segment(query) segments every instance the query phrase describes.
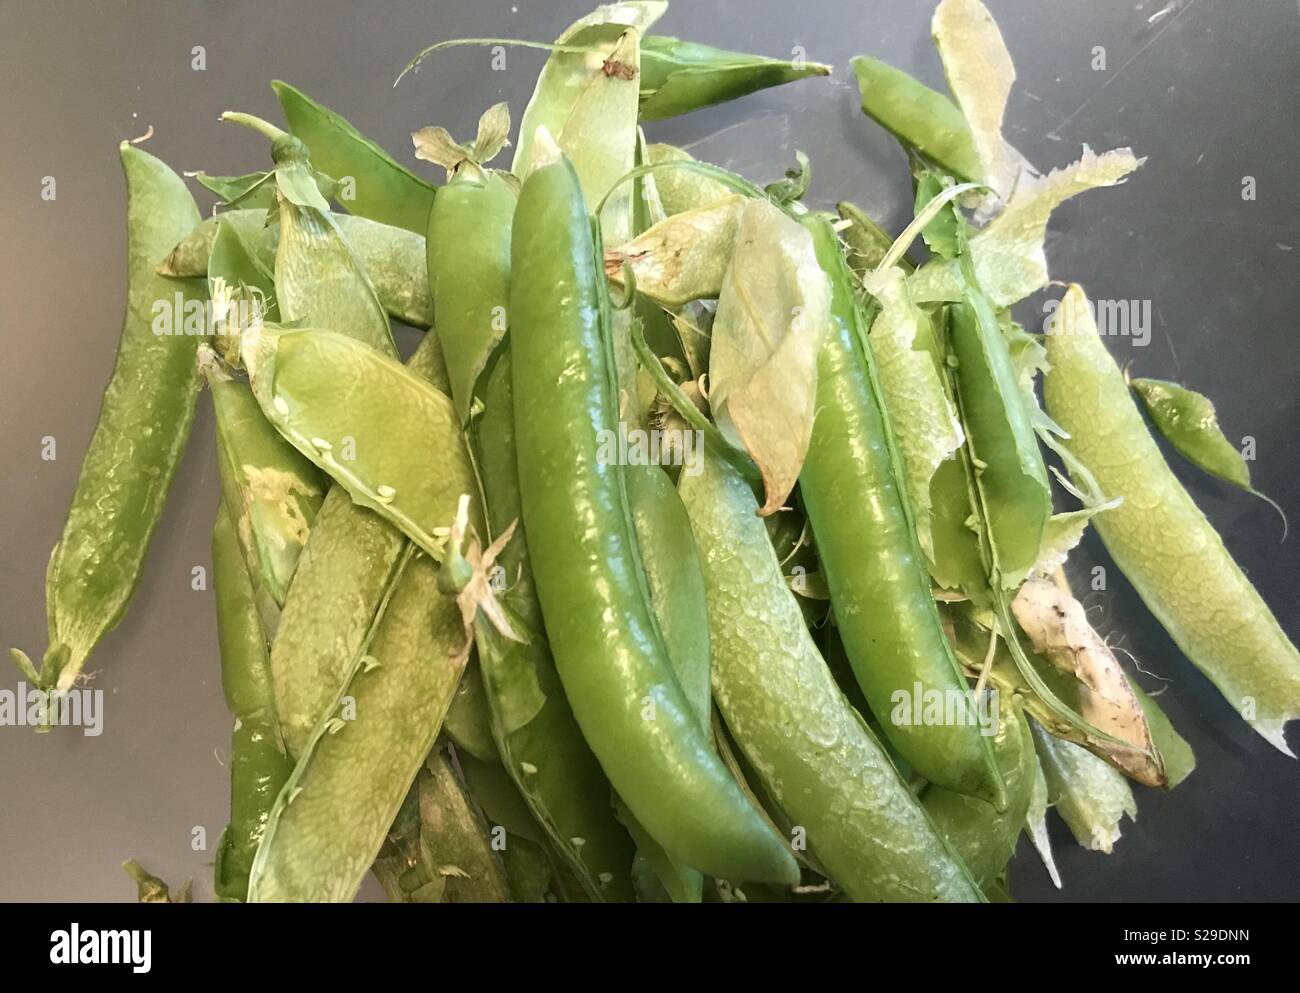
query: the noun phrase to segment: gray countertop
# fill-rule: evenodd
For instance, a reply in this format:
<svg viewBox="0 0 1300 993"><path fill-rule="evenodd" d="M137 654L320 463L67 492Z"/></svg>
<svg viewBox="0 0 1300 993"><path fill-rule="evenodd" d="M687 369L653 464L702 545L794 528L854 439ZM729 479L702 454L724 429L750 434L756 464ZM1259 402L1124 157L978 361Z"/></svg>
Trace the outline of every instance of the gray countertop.
<svg viewBox="0 0 1300 993"><path fill-rule="evenodd" d="M552 38L592 5L586 0L407 0L256 3L0 0L0 117L5 263L0 270L0 448L8 479L0 492L0 647L45 648L43 580L113 361L124 298L124 198L116 143L155 128L147 148L178 169L238 174L265 166L265 142L216 120L228 108L280 119L268 81L282 77L341 113L411 166L409 131L430 123L471 135L480 111L504 98L519 116L545 55L514 48L498 72L483 49L446 50L393 90L395 73L423 45L454 36ZM1230 438L1255 438L1254 480L1300 525L1300 363L1296 362L1300 196L1296 180L1300 13L1296 0L1183 0L1161 13L1160 0L1087 3L989 0L1019 69L1006 134L1041 169L1073 162L1085 142L1097 150L1130 145L1149 161L1125 186L1084 195L1057 212L1048 246L1054 276L1083 283L1096 297L1151 302L1150 341L1112 340L1117 356L1141 375L1182 380L1211 394ZM210 404L205 398L130 613L93 656L90 669L107 702L99 737L0 726L0 900L126 900L134 893L118 863L133 856L173 882L194 876L198 898L210 898L211 852L226 819L229 718L221 696L212 592L191 590L191 569L209 564L209 537L218 497ZM1300 893L1300 769L1254 734L1175 648L1112 566L1108 591L1087 598L1098 630L1141 660L1148 689L1170 683L1160 702L1197 752L1197 773L1171 795L1138 789L1139 814L1110 857L1077 848L1058 822L1052 830L1065 891L1057 892L1025 842L1011 873L1020 900L1294 900ZM927 30L932 3L879 0L677 0L658 31L786 58L796 45L837 68L832 79L802 82L646 128L651 135L763 182L777 177L800 149L814 161L813 206L852 198L898 231L911 212L906 161L888 136L861 115L847 61L860 52L890 60L938 86L943 79ZM1300 637L1300 543L1279 543L1280 520L1264 503L1180 467L1178 471L1293 638ZM1093 537L1071 560L1072 574L1109 561ZM1018 314L1032 328L1043 320L1037 299ZM41 199L44 176L56 177L57 200ZM57 460L41 459L45 437L57 439ZM0 668L0 688L17 686L17 672ZM194 46L204 46L206 70L191 68ZM1244 177L1254 177L1256 199L1243 200ZM1105 49L1106 69L1094 70L1097 45Z"/></svg>

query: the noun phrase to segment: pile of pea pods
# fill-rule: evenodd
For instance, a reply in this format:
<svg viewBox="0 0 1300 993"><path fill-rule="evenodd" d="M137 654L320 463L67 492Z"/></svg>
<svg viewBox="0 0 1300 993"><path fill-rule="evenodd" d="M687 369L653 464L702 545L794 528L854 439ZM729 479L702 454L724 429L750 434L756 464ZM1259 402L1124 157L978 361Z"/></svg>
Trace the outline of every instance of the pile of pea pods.
<svg viewBox="0 0 1300 993"><path fill-rule="evenodd" d="M509 170L488 165L511 142L509 108L488 108L470 142L430 125L414 132L411 169L292 85L273 83L287 126L232 111L223 117L269 145L270 167L238 178L196 174L221 207L203 220L183 179L134 143L120 146L128 186L129 298L119 355L47 583L50 644L40 667L13 651L27 678L50 692L74 688L94 646L127 609L204 385L214 407L222 496L212 543L223 687L233 717L230 818L214 866L214 892L229 901L352 901L370 872L393 901L1009 901L1008 864L1024 832L1056 878L1044 819L1052 806L1082 846L1109 852L1136 806L1129 782L1169 790L1194 770L1194 756L1155 702L1130 678L1071 592L1062 566L1089 526L1181 649L1259 733L1285 752L1284 723L1300 714L1300 655L1165 462L1148 423L1194 464L1253 493L1244 460L1220 432L1208 399L1174 383L1126 378L1106 349L1082 288L1069 284L1045 334L1027 333L1010 308L1050 283L1043 247L1050 212L1067 197L1122 181L1142 160L1119 148L1041 175L1000 133L1014 70L999 30L979 0L941 0L932 24L950 95L871 57L852 60L865 115L901 142L915 182L915 220L895 234L846 201L834 215L807 208L808 158L766 186L647 139L641 125L785 83L814 88L830 67L737 53L651 33L667 3L631 0L598 7L556 39L517 127ZM393 345L392 320L428 331L405 363ZM142 900L186 899L131 862ZM160 327L160 314L201 312L200 334Z"/></svg>

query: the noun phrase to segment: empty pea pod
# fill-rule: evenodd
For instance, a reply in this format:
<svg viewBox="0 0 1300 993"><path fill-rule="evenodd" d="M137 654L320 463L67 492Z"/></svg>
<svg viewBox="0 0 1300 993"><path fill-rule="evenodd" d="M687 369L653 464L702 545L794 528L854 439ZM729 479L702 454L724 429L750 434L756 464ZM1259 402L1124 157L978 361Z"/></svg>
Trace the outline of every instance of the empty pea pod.
<svg viewBox="0 0 1300 993"><path fill-rule="evenodd" d="M425 241L422 235L365 218L351 215L330 215L356 254L380 301L390 317L416 328L429 328L433 322L433 306L426 275L421 264L425 254ZM205 220L177 244L158 266L159 274L180 278L205 275L218 228L222 224L232 225L253 250L258 261L270 268L274 267L280 231L278 223L267 224L266 213L260 209L235 209Z"/></svg>
<svg viewBox="0 0 1300 993"><path fill-rule="evenodd" d="M217 606L217 626L222 668L222 685L228 707L235 718L230 753L230 821L218 844L214 867L214 890L221 899L244 901L247 896L249 873L273 804L294 766L286 753L276 717L269 665L268 643L254 597L254 591L230 516L223 504L218 514L212 538L213 577Z"/></svg>
<svg viewBox="0 0 1300 993"><path fill-rule="evenodd" d="M708 458L700 475L682 477L680 488L701 554L707 589L715 697L729 730L793 824L805 830L810 851L852 899L859 901L981 901L979 888L933 826L878 742L846 701L811 638L794 595L786 586L752 492L737 473L718 459Z"/></svg>
<svg viewBox="0 0 1300 993"><path fill-rule="evenodd" d="M375 615L407 539L382 517L354 504L345 488L335 485L325 497L301 556L285 601L271 655L277 707L290 752L297 756L322 714L328 709ZM436 336L428 335L407 364L412 373L444 386L446 377Z"/></svg>
<svg viewBox="0 0 1300 993"><path fill-rule="evenodd" d="M337 181L350 184L349 195L341 196L340 201L349 212L422 234L425 230L437 189L399 164L373 141L363 135L341 116L319 104L289 84L276 80L272 84L292 133L307 145L316 166Z"/></svg>
<svg viewBox="0 0 1300 993"><path fill-rule="evenodd" d="M383 604L334 702L316 726L273 807L251 871L249 902L351 901L380 849L393 820L435 739L463 670L463 626L454 599L438 593L437 565L413 546L407 546L391 579Z"/></svg>
<svg viewBox="0 0 1300 993"><path fill-rule="evenodd" d="M212 395L217 429L217 447L224 502L251 575L264 624L273 636L300 555L325 494L325 480L321 473L277 434L263 416L247 384L233 378L210 352L202 362Z"/></svg>
<svg viewBox="0 0 1300 993"><path fill-rule="evenodd" d="M71 688L94 647L122 618L138 580L150 540L163 511L170 484L185 446L200 389L195 354L205 328L186 329L191 304L206 298L204 283L191 281L180 287L155 273L155 262L200 222L198 210L182 179L160 160L125 141L119 148L128 194L127 227L128 275L127 304L116 362L82 466L62 536L52 552L45 580L49 642L39 673L21 650L10 651L26 677L44 689Z"/></svg>
<svg viewBox="0 0 1300 993"><path fill-rule="evenodd" d="M451 400L427 381L364 343L343 335L311 329L277 330L261 328L244 335L242 354L254 394L267 418L289 442L348 491L355 506L371 510L393 523L429 555L440 559L444 538L435 533L454 518L459 496L477 489ZM362 403L349 403L351 397L365 398Z"/></svg>
<svg viewBox="0 0 1300 993"><path fill-rule="evenodd" d="M793 858L730 777L693 714L673 668L645 594L620 466L601 464L598 433L616 431L618 411L610 345L605 339L601 276L582 193L572 166L562 158L536 167L525 182L516 211L512 245L511 328L512 383L522 508L535 580L559 674L582 731L619 794L640 822L674 857L707 873L733 879L795 883L798 875Z"/></svg>
<svg viewBox="0 0 1300 993"><path fill-rule="evenodd" d="M1123 498L1119 506L1096 517L1095 525L1113 559L1185 655L1218 687L1230 704L1270 743L1290 756L1284 733L1285 724L1300 715L1300 655L1262 598L1232 558L1220 536L1167 466L1128 390L1124 377L1098 335L1087 298L1078 286L1070 286L1045 339L1050 367L1044 382L1044 395L1049 415L1069 433L1072 453L1089 469L1108 496Z"/></svg>
<svg viewBox="0 0 1300 993"><path fill-rule="evenodd" d="M832 71L830 66L804 60L797 63L725 50L668 36L647 35L642 42L639 115L642 120L661 120L734 99L771 87L813 76L826 76Z"/></svg>

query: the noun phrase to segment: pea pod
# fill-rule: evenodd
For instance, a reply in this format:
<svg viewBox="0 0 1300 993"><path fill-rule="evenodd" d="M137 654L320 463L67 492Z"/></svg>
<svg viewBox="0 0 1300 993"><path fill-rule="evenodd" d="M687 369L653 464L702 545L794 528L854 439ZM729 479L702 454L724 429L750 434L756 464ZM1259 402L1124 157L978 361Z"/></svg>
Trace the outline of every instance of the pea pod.
<svg viewBox="0 0 1300 993"><path fill-rule="evenodd" d="M443 340L454 401L462 423L467 421L476 383L495 347L505 335L510 257L510 227L515 205L515 193L499 175L466 162L439 195L429 216L427 238L427 272L440 325L444 328Z"/></svg>
<svg viewBox="0 0 1300 993"><path fill-rule="evenodd" d="M777 802L796 826L804 828L811 852L852 899L859 901L981 901L980 891L961 862L947 846L860 717L848 705L813 643L793 594L786 586L752 492L738 474L719 459L709 458L701 475L683 477L679 485L701 554L708 597L715 697L727 726Z"/></svg>
<svg viewBox="0 0 1300 993"><path fill-rule="evenodd" d="M1284 725L1300 715L1300 655L1262 598L1228 553L1221 538L1167 466L1129 393L1124 378L1099 336L1082 289L1072 285L1045 340L1050 368L1045 378L1044 395L1049 415L1069 433L1073 452L1109 496L1122 498L1122 504L1095 519L1096 527L1113 559L1186 656L1217 686L1231 705L1269 742L1289 756Z"/></svg>
<svg viewBox="0 0 1300 993"><path fill-rule="evenodd" d="M493 848L486 821L455 770L446 750L435 749L421 768L397 816L384 851L373 867L393 902L495 903L510 900L509 886L499 854Z"/></svg>
<svg viewBox="0 0 1300 993"><path fill-rule="evenodd" d="M806 61L790 62L725 50L668 36L647 35L642 43L639 116L643 120L660 120L721 103L768 88L812 76L826 76L832 71L830 66Z"/></svg>
<svg viewBox="0 0 1300 993"><path fill-rule="evenodd" d="M687 513L666 472L657 465L625 467L625 480L633 525L645 572L651 607L662 632L675 673L700 726L708 732L711 720L710 652L704 580ZM701 902L703 879L698 870L672 861L653 838L632 819L629 825L641 854L647 859L674 902Z"/></svg>
<svg viewBox="0 0 1300 993"><path fill-rule="evenodd" d="M95 645L123 616L139 577L148 545L161 514L192 423L199 386L195 357L201 335L183 333L184 311L204 298L204 284L195 281L180 287L153 272L156 261L199 222L198 210L183 181L159 159L124 141L119 151L127 183L128 283L127 304L116 362L82 466L63 533L50 558L45 584L49 642L39 674L26 655L16 649L10 652L28 679L45 689L67 690L73 685ZM155 333L154 323L172 317L167 333Z"/></svg>
<svg viewBox="0 0 1300 993"><path fill-rule="evenodd" d="M984 498L994 573L989 579L1005 589L1015 589L1038 559L1044 530L1051 515L1051 493L1047 473L1005 338L989 303L975 282L966 253L962 259L966 279L965 300L950 309L949 341L957 363L956 376L961 412L975 460L976 477Z"/></svg>
<svg viewBox="0 0 1300 993"><path fill-rule="evenodd" d="M222 683L228 707L235 718L229 761L231 773L230 823L219 840L214 868L214 888L219 898L243 901L247 896L249 873L273 804L294 766L286 754L275 711L269 664L268 643L255 601L254 592L230 515L223 503L212 534L213 578L217 601L217 628L222 662Z"/></svg>
<svg viewBox="0 0 1300 993"><path fill-rule="evenodd" d="M437 564L408 545L389 583L385 600L334 704L317 725L272 810L252 868L249 889L249 902L350 901L382 846L387 833L436 736L463 669L463 626L454 600L438 593Z"/></svg>
<svg viewBox="0 0 1300 993"><path fill-rule="evenodd" d="M433 306L426 275L419 261L425 257L424 236L362 217L347 215L331 215L336 225L355 252L380 301L390 317L416 328L429 328L433 322ZM267 225L265 211L237 209L207 219L173 247L158 268L159 274L181 278L206 274L218 227L223 224L232 225L253 250L256 260L273 269L280 233L278 223Z"/></svg>
<svg viewBox="0 0 1300 993"><path fill-rule="evenodd" d="M1005 810L999 813L987 803L932 785L928 786L921 795L921 802L937 829L960 855L981 888L986 888L1002 874L1013 854L1028 813L1037 761L1029 725L1022 715L1017 701L999 697L1000 711L993 749L1007 790L1008 802Z"/></svg>
<svg viewBox="0 0 1300 993"><path fill-rule="evenodd" d="M859 86L863 112L896 136L907 146L916 150L948 171L958 180L975 181L982 177L981 161L968 125L961 111L950 98L926 86L908 74L875 58L859 56L850 61Z"/></svg>
<svg viewBox="0 0 1300 993"><path fill-rule="evenodd" d="M831 327L818 353L817 410L809 451L801 473L801 491L826 576L838 627L859 685L891 743L921 775L952 790L1002 805L1003 790L989 743L977 723L919 724L894 720L900 693L906 699L967 694L967 684L944 636L902 481L904 477L870 354L864 347L863 321L834 229L825 215L806 218L818 259L832 286ZM901 710L910 717L916 705Z"/></svg>
<svg viewBox="0 0 1300 993"><path fill-rule="evenodd" d="M610 344L604 336L601 275L579 183L571 165L562 158L537 167L525 182L516 213L512 240L511 335L513 394L523 515L539 598L560 677L581 729L625 804L672 856L707 873L727 878L794 883L798 877L794 860L731 779L690 710L649 605L620 468L599 462L597 432L616 430L618 413Z"/></svg>
<svg viewBox="0 0 1300 993"><path fill-rule="evenodd" d="M315 165L335 179L352 183L351 197L343 196L339 201L352 213L421 234L425 231L437 189L393 160L382 148L359 132L341 116L317 103L289 84L276 80L272 85L293 134L307 144Z"/></svg>
<svg viewBox="0 0 1300 993"><path fill-rule="evenodd" d="M224 501L254 585L263 621L273 635L297 562L325 494L325 481L322 474L278 435L262 414L247 383L235 380L210 353L202 364L212 393L217 431L217 446Z"/></svg>
<svg viewBox="0 0 1300 993"><path fill-rule="evenodd" d="M284 606L271 654L277 708L290 753L299 756L310 733L330 705L348 673L350 665L378 609L406 541L402 533L374 513L354 505L345 488L335 485L325 497L297 566ZM437 337L429 334L408 363L408 369L438 385L447 383Z"/></svg>
<svg viewBox="0 0 1300 993"><path fill-rule="evenodd" d="M433 533L454 517L459 495L476 491L475 482L451 401L428 381L352 337L315 329L277 330L262 328L245 335L242 352L254 395L266 416L282 436L347 490L356 506L371 510L395 524L430 556L440 560L444 541Z"/></svg>
<svg viewBox="0 0 1300 993"><path fill-rule="evenodd" d="M590 899L631 899L628 877L632 855L630 841L612 814L609 783L582 736L563 693L541 626L522 536L517 535L500 550L507 583L515 587L503 597L507 604L519 604L523 617L514 617L509 606L501 607L521 641L506 638L480 613L474 623L484 697L495 750L554 847ZM508 301L511 223L516 196L498 177L465 162L439 197L430 218L429 279L433 285L454 396L463 417L467 415L481 371L506 331L502 321ZM482 388L482 412L470 428L492 537L508 534L519 518L508 354L503 350Z"/></svg>
<svg viewBox="0 0 1300 993"><path fill-rule="evenodd" d="M1288 526L1285 514L1273 500L1252 488L1248 463L1242 455L1227 439L1220 428L1214 406L1208 398L1177 383L1140 378L1131 380L1131 386L1138 395L1157 430L1189 461L1204 471L1262 499L1275 509L1282 518L1283 530L1282 541L1286 539Z"/></svg>

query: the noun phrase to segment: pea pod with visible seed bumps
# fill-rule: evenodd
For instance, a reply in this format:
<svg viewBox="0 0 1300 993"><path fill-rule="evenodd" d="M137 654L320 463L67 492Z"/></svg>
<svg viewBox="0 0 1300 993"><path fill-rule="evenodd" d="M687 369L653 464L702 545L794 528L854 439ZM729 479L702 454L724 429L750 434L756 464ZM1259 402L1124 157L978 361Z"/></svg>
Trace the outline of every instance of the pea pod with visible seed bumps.
<svg viewBox="0 0 1300 993"><path fill-rule="evenodd" d="M1300 716L1300 655L1262 598L1227 551L1220 536L1170 470L1145 425L1119 369L1097 333L1088 302L1079 286L1069 287L1045 341L1050 365L1043 388L1048 414L1069 433L1072 453L1089 469L1108 496L1123 498L1119 506L1097 517L1095 525L1113 559L1186 656L1211 679L1235 709L1272 745L1291 756L1284 734L1285 723Z"/></svg>
<svg viewBox="0 0 1300 993"><path fill-rule="evenodd" d="M849 707L810 636L793 593L786 586L752 492L739 476L720 460L709 457L701 474L682 478L680 488L701 553L708 595L715 698L730 731L794 825L805 829L811 852L854 901L981 901L981 893L964 866L945 843L860 717Z"/></svg>
<svg viewBox="0 0 1300 993"><path fill-rule="evenodd" d="M581 729L619 794L640 822L676 859L710 874L742 880L796 883L797 867L785 846L751 806L712 749L681 688L648 601L620 467L601 464L599 431L616 431L618 411L611 344L605 338L601 276L582 192L572 166L562 158L537 166L525 182L516 211L512 245L511 328L512 384L522 509L537 590L560 677Z"/></svg>
<svg viewBox="0 0 1300 993"><path fill-rule="evenodd" d="M127 185L128 279L127 305L116 362L83 464L63 533L50 558L45 585L49 643L39 674L25 654L15 649L11 653L26 676L44 689L70 689L98 641L121 620L137 583L150 540L158 522L193 419L200 384L194 356L202 336L186 333L174 303L205 299L205 285L197 281L180 286L154 273L156 261L200 222L198 210L182 179L160 160L124 141L119 148ZM156 334L154 321L172 315L174 325Z"/></svg>
<svg viewBox="0 0 1300 993"><path fill-rule="evenodd" d="M811 215L804 221L812 234L818 260L830 281L832 326L818 354L817 415L801 479L801 491L818 548L840 632L857 680L891 743L921 775L948 788L1002 805L1003 789L987 737L974 722L934 725L895 722L898 696L965 694L969 688L942 630L903 484L904 477L863 330L863 321L834 230L826 216Z"/></svg>

